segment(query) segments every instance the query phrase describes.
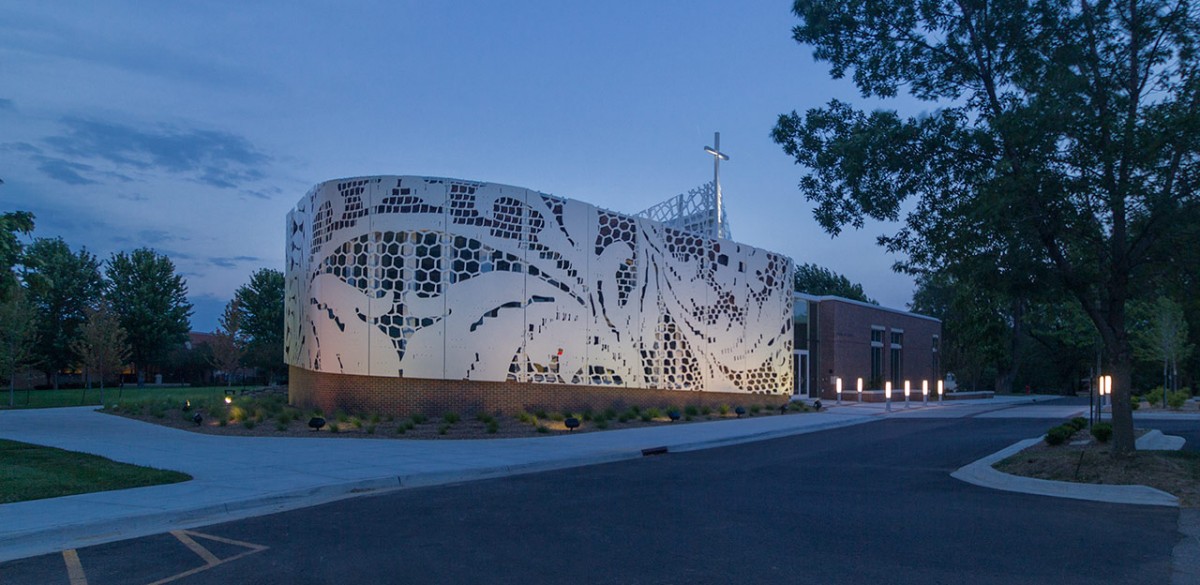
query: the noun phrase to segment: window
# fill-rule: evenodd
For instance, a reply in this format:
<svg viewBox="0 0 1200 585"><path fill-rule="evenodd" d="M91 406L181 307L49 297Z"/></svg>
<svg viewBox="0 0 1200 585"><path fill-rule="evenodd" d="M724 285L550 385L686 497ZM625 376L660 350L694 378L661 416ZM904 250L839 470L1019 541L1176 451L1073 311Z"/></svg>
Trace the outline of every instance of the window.
<svg viewBox="0 0 1200 585"><path fill-rule="evenodd" d="M890 354L891 378L894 386L899 387L902 383L902 378L903 374L902 367L903 330L892 330L890 338Z"/></svg>
<svg viewBox="0 0 1200 585"><path fill-rule="evenodd" d="M870 384L872 388L878 388L882 386L883 374L883 360L882 356L884 331L883 328L872 327L871 334L871 373Z"/></svg>

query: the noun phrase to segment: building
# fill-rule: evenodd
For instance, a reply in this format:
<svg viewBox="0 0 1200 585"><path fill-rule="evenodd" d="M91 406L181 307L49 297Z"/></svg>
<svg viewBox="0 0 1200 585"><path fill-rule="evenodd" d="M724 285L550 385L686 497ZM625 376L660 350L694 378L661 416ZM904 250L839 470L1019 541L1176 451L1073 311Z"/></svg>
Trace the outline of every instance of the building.
<svg viewBox="0 0 1200 585"><path fill-rule="evenodd" d="M793 308L795 395L836 399L836 378L843 379L843 393L857 393L857 380L862 377L865 391L863 399L869 401L883 400L884 383L891 381L894 390L893 399L902 400L905 379L910 382L915 398L919 400L923 381L929 381L931 393L936 392L936 382L941 376L940 355L941 321L931 317L833 296L817 296L795 293Z"/></svg>
<svg viewBox="0 0 1200 585"><path fill-rule="evenodd" d="M576 409L625 403L651 405L780 403L790 397L793 387L792 263L787 257L724 239L715 239L654 221L514 186L419 176L374 176L329 181L315 186L288 215L285 338L291 402L320 408L405 413L420 411L510 411L523 408Z"/></svg>

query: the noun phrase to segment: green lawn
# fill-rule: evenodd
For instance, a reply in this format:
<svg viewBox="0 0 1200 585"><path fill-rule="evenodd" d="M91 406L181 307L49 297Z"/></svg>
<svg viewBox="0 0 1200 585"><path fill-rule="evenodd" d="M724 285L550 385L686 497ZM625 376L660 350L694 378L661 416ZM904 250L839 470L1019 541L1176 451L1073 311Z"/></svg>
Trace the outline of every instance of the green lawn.
<svg viewBox="0 0 1200 585"><path fill-rule="evenodd" d="M93 405L100 405L100 391L97 386L89 390L78 389L42 390L16 390L13 396L16 408L42 408ZM104 399L108 404L117 403L119 395L121 401L139 401L149 399L171 398L196 401L201 399L223 396L226 386L164 388L149 388L138 389L135 385L129 384L123 389L108 386L104 390ZM9 408L9 392L4 388L0 393L0 409ZM232 390L240 391L244 386L233 385Z"/></svg>
<svg viewBox="0 0 1200 585"><path fill-rule="evenodd" d="M181 473L143 467L112 461L103 457L0 439L0 504L86 493L174 483L190 480L191 476Z"/></svg>

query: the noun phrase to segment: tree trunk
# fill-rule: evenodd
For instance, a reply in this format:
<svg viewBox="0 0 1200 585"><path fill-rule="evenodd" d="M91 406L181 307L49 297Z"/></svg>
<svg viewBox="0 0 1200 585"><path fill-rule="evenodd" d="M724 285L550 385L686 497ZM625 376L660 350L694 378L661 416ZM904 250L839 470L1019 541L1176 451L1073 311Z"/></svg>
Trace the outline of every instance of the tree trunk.
<svg viewBox="0 0 1200 585"><path fill-rule="evenodd" d="M1131 404L1132 356L1127 343L1123 349L1119 348L1110 351L1109 359L1112 370L1111 419L1113 428L1112 443L1112 452L1114 456L1123 457L1131 455L1135 450L1135 440Z"/></svg>

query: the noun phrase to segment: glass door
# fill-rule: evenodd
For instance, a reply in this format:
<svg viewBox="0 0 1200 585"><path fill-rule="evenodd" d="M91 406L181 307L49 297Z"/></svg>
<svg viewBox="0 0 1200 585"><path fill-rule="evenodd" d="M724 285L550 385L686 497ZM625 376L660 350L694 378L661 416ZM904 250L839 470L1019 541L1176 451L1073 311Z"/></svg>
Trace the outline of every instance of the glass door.
<svg viewBox="0 0 1200 585"><path fill-rule="evenodd" d="M808 377L809 369L809 354L807 350L794 351L793 369L794 379L794 395L808 397L809 391Z"/></svg>

